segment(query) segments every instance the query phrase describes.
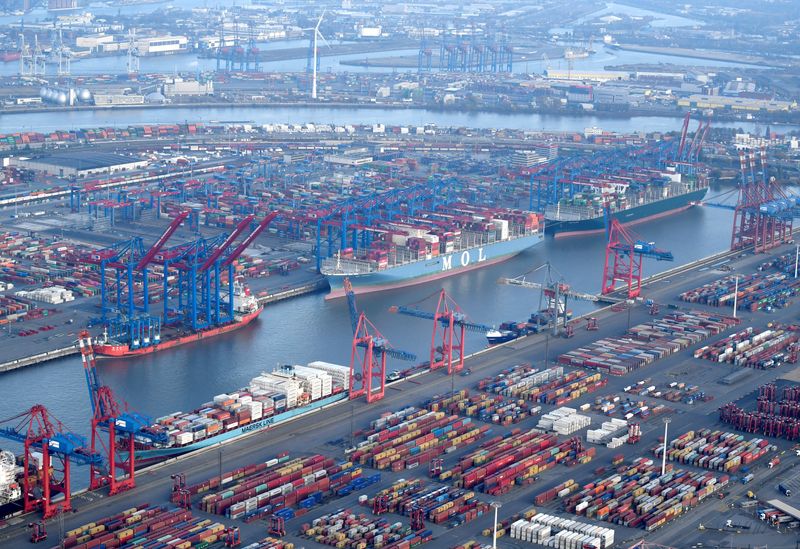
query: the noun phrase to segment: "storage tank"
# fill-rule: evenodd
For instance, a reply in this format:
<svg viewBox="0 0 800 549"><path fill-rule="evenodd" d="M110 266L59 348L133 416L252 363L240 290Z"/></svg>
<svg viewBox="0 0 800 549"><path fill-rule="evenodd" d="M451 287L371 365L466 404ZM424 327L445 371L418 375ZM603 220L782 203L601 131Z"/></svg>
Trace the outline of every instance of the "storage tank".
<svg viewBox="0 0 800 549"><path fill-rule="evenodd" d="M78 99L82 102L90 102L92 98L92 94L91 94L90 90L84 88L79 91L78 95Z"/></svg>

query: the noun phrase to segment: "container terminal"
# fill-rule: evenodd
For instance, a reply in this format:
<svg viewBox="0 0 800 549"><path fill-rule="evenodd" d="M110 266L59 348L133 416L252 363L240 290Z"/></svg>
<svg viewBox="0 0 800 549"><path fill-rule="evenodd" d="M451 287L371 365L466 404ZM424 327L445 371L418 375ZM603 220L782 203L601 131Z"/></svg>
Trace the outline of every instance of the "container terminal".
<svg viewBox="0 0 800 549"><path fill-rule="evenodd" d="M797 433L773 436L732 423L718 411L735 404L743 409L765 410L763 402L792 401L799 383L794 346L788 345L776 365L759 364L747 346L716 345L727 359L723 361L709 351L720 338L750 339L762 345L779 337L768 333L796 334L792 307L774 308L772 314L746 304L734 313L732 303L705 304L685 299L726 276L729 268L738 273L757 273L768 259L778 273L793 266L794 246L784 246L767 255L734 252L673 270L644 283L647 300L634 303L629 311L612 305L594 313L598 330L576 329L570 339L533 335L466 358L462 372L445 375L441 369L387 384L385 397L372 405L361 399L344 401L283 424L138 471L135 487L112 497L104 489L76 494L71 501L76 511L63 517L65 538L98 537L106 527L119 534L105 517L147 506L190 511L193 518L206 520L205 525L220 523L217 533L234 528L244 542L268 538L307 547L320 546L312 536L299 534L318 518L347 508L380 531L379 520L420 525L418 515L394 508L388 515L380 506L393 504L399 490L422 507L426 491L413 483L445 490L460 475L458 486L470 487L476 513L455 514L446 520L426 510L419 530L436 546L456 547L471 539L488 546L492 541L482 533L492 527L492 502L499 504L500 546L525 546L517 537L522 523L551 525L551 533L577 527L574 521L613 530L613 546L631 547L640 539L670 547L710 546L731 538L739 547L756 541L782 547L794 537ZM663 418L670 418L667 435L671 448L666 470L717 481L678 516L656 527L605 522L599 509L590 514L555 500L575 501L597 479L610 478L632 468L661 468L661 441L666 429ZM575 370L567 357L577 349L588 349L598 340L655 330L658 324L685 315L703 315L722 329L716 336L706 330L690 344L618 376L595 370L602 383L591 381L570 392L548 389L547 383ZM330 474L329 486L346 477L332 496L329 488L312 492L290 512L259 516L258 507L241 508L209 503L220 497L219 478L232 495L247 478L259 478L259 471L290 470L297 459L320 477ZM504 438L526 434L544 444L548 437L569 445L555 462L540 461L539 472L525 480L520 476L506 489L472 480L468 469L455 473L474 452L485 452ZM430 416L470 436L441 439L456 448L425 464L417 453L404 457L401 466L384 464L369 441L390 440L383 431L402 428L397 419L415 416L421 430ZM514 395L516 411L506 411L502 419L478 412L479 393ZM0 534L4 543L26 544L31 535L27 518L11 519ZM59 535L56 520L36 526L47 532L49 544ZM511 391L507 379L530 379ZM186 536L177 526L163 535ZM574 520L571 525L562 525L550 516ZM440 501L465 495L464 488ZM364 464L358 472L346 463ZM695 458L687 458L688 447L694 448ZM540 396L528 401L531 390Z"/></svg>
<svg viewBox="0 0 800 549"><path fill-rule="evenodd" d="M766 153L740 153L741 186L731 230L731 251L648 278L642 275L647 261L673 261L672 253L642 239L608 207L609 231L599 309L569 320L565 299L580 297L567 286L507 277L504 283L542 291L555 314L546 329L465 357L464 337L484 337L490 327L470 319L443 289L435 308L396 306L393 311L435 324L430 360L388 377L385 358L415 361L414 355L393 347L358 308L356 286L349 278L343 285L353 330L351 365L330 365L321 356L266 372L221 395L199 395L195 410L149 419L105 385L96 362L110 330L130 348L158 345L162 320L200 331L225 324L239 278L258 280L261 262L245 257L263 231L267 243L293 241L284 256L302 250L307 268L350 254L381 269L384 258L418 241L420 256L447 255L448 233L476 234L476 223L503 242L506 228L553 194L559 201L606 181L634 181L644 187L675 182L664 174L698 173L697 153L705 133L702 125L659 141L609 146L605 155L635 156L650 164L644 169L627 163L625 173L599 165L591 184L579 186L580 178L550 187L553 175L575 174L591 151L569 151L570 164L534 163L517 147L486 149L497 170L510 158L518 161L501 193L491 193L494 175L462 169L459 184L422 173L432 153L438 162L453 162L442 145L426 145L435 152L348 147L317 153L246 140L225 142L220 152L189 143L133 149L124 157L102 154L87 170L118 166L126 172L59 185L53 170L82 169L75 152L23 158L7 172L11 180L50 170L50 179L26 195L6 196L18 231L4 238L12 260L3 268L16 292L4 305L24 339L52 329L64 306L80 292L102 294L63 321L80 339L79 351L92 404L91 444L48 415L45 403L7 421L1 435L32 444L22 468L3 467L11 499L21 490L27 508L43 512L44 520L7 517L0 540L12 544L63 538L69 546L134 543L157 538L187 545L261 540L264 547L354 543L401 547L425 543L456 548L471 539L488 546L496 509L502 544L528 541L553 546L632 546L639 540L677 547L772 540L780 547L796 528L797 457L798 331L791 303L797 292L792 216L797 203L770 180ZM371 223L342 215L342 194L324 194L320 173L338 182L353 212L372 207ZM70 468L88 466L91 490L72 493ZM448 199L434 205L414 184L424 180ZM429 239L402 231L408 226L428 228ZM666 164L658 167L646 153L656 148ZM366 166L374 188L365 188L366 177L351 164ZM290 216L312 202L315 216ZM524 146L552 152L554 140ZM415 193L397 201L402 180ZM262 155L232 154L257 147ZM352 527L343 540L340 520ZM493 206L466 207L478 199ZM90 336L82 323L96 323Z"/></svg>

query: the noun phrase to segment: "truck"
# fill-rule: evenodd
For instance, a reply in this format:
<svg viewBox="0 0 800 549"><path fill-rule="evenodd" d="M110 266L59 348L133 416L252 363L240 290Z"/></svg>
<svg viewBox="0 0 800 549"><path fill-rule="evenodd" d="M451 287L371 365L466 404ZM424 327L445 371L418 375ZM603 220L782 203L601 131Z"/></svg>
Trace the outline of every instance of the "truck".
<svg viewBox="0 0 800 549"><path fill-rule="evenodd" d="M778 484L778 489L783 495L787 497L791 497L791 491L787 486L783 484Z"/></svg>
<svg viewBox="0 0 800 549"><path fill-rule="evenodd" d="M751 473L742 477L742 484L746 484L753 480L754 476L752 473Z"/></svg>

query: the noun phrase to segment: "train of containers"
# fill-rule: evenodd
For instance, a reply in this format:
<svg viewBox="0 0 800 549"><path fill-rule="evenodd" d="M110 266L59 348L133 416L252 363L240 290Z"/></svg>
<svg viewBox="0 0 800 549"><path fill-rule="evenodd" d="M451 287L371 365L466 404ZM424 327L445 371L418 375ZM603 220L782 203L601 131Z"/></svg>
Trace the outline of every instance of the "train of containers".
<svg viewBox="0 0 800 549"><path fill-rule="evenodd" d="M757 411L748 411L743 409L735 403L728 403L720 408L720 418L722 422L730 424L736 429L752 433L757 433L767 436L782 438L792 441L800 441L800 386L792 385L782 388L780 401L777 397L779 393L775 384L768 384L758 388Z"/></svg>
<svg viewBox="0 0 800 549"><path fill-rule="evenodd" d="M546 514L536 514L528 520L521 519L510 524L510 538L559 549L604 549L613 546L615 533L613 529Z"/></svg>
<svg viewBox="0 0 800 549"><path fill-rule="evenodd" d="M660 466L654 466L653 459L637 458L631 465L612 475L584 485L575 494L562 496L565 510L570 513L633 528L642 527L649 531L655 530L699 504L702 500L727 486L730 479L728 475L716 476L710 472L694 472L675 469L668 463L666 474L660 475Z"/></svg>
<svg viewBox="0 0 800 549"><path fill-rule="evenodd" d="M614 375L623 375L694 345L710 337L718 334L739 323L736 318L696 311L671 314L630 328L627 336L619 338L605 338L560 355L558 359L559 363L596 369Z"/></svg>
<svg viewBox="0 0 800 549"><path fill-rule="evenodd" d="M252 422L273 416L347 390L349 381L349 368L322 362L313 362L306 366L285 367L275 372L262 374L252 379L248 387L237 392L221 394L191 413L176 412L156 419L155 426L167 429L172 446L178 447L221 434Z"/></svg>
<svg viewBox="0 0 800 549"><path fill-rule="evenodd" d="M224 540L225 528L223 524L204 518L197 518L192 515L191 511L144 504L75 528L65 532L61 547L68 549L87 549L93 547L104 547L108 548L121 547L188 547L212 544Z"/></svg>
<svg viewBox="0 0 800 549"><path fill-rule="evenodd" d="M477 387L481 390L511 398L523 399L546 404L553 404L560 406L585 394L596 390L607 385L607 380L597 373L589 373L581 370L565 373L563 367L559 366L540 371L527 364L521 364L505 370L496 376L480 380Z"/></svg>
<svg viewBox="0 0 800 549"><path fill-rule="evenodd" d="M748 440L741 434L704 429L696 431L689 431L671 441L667 450L667 460L695 466L701 468L732 473L764 456L768 452L769 442L761 437ZM661 458L664 450L663 445L658 445L651 450L657 458Z"/></svg>
<svg viewBox="0 0 800 549"><path fill-rule="evenodd" d="M390 487L380 491L371 499L366 496L360 496L360 502L371 507L374 514L392 513L409 516L413 510L418 509L423 512L424 520L436 524L441 524L448 522L452 525L458 525L473 521L489 511L489 504L478 500L474 491L444 486L428 485L420 479L406 480L402 479L397 481Z"/></svg>
<svg viewBox="0 0 800 549"><path fill-rule="evenodd" d="M778 366L784 361L797 360L788 353L783 353L786 349L798 341L797 332L776 325L771 328L761 331L757 331L750 327L733 334L711 345L704 346L694 351L694 357L722 363L727 363L759 369L766 369Z"/></svg>
<svg viewBox="0 0 800 549"><path fill-rule="evenodd" d="M755 274L735 277L731 276L726 277L680 294L680 299L686 302L722 307L726 306L733 307L735 301L739 309L754 311L773 307L781 308L786 306L791 298L797 295L800 290L800 280L783 273L771 274L757 273ZM738 297L736 291L738 277Z"/></svg>
<svg viewBox="0 0 800 549"><path fill-rule="evenodd" d="M302 525L300 531L302 536L319 544L333 546L342 549L360 549L371 548L394 549L408 549L426 542L432 538L432 533L429 529L418 532L412 531L410 527L398 521L393 521L380 517L369 517L364 513L356 514L347 509L342 509L330 514L324 515L308 523Z"/></svg>

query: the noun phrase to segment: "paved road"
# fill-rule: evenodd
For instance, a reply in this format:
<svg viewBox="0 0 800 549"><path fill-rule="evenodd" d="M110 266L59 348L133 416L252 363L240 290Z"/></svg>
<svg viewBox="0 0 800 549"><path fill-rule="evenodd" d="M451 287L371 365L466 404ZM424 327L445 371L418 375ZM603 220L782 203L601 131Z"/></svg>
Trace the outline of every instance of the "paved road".
<svg viewBox="0 0 800 549"><path fill-rule="evenodd" d="M650 318L645 307L637 306L629 314L605 311L597 315L602 327L600 332L577 331L573 339L567 340L540 335L517 341L470 359L467 365L474 373L469 377L451 377L435 372L391 385L384 400L370 407L361 401L340 404L329 410L312 414L272 430L160 465L139 475L136 490L109 499L99 494L85 494L76 498L77 513L64 519L66 529L144 502L164 503L168 500L171 474L185 471L190 484L220 473L220 461L224 470L264 460L286 450L295 455L318 453L344 458L342 448L327 444L333 439L349 439L353 429L361 429L382 413L419 403L434 394L474 385L478 378L522 362L543 363L546 347L551 360L559 353L607 335L620 335L627 326L643 322ZM712 402L692 405L669 403L673 410L670 437L700 426L726 428L717 421L717 408L720 404L743 396L759 385L786 373L792 366L770 371L753 371L749 379L732 386L716 383L730 372L730 367L692 359L690 351L683 351L622 378L610 378L608 386L599 393L586 395L571 405L594 402L597 396L622 393L622 387L643 379L657 385L676 380L699 385L716 398ZM629 459L649 454L663 428L660 419L652 418L642 424L643 438L641 444L614 450L600 447L594 462L570 469L562 466L547 472L534 485L517 489L498 499L502 503L501 518L532 506L534 495L568 478L584 483L592 480L595 467L609 464L612 455L621 452ZM684 517L650 535L648 539L687 548L698 539L697 523L721 514L720 501L714 500L705 503ZM720 277L723 273L706 270L681 273L656 283L646 291L647 296L663 304L674 303L677 292ZM485 516L472 523L450 531L435 527L436 547L449 547L478 536L481 530L490 526L490 517ZM794 309L788 309L771 316L764 313L742 313L745 325L764 325L769 321L793 319ZM307 520L341 507L355 507L358 493L349 497L329 502L307 515ZM0 544L15 547L26 534L20 523L0 533ZM245 542L263 537L264 523L256 522L249 525L240 524ZM736 262L736 272L749 272L764 258L750 256ZM614 526L619 541L641 538L643 531ZM397 474L383 474L382 486L398 478L425 475L418 469ZM315 543L292 537L299 547L318 547ZM447 456L446 467L463 454L464 450ZM516 543L503 537L500 547L516 547ZM768 530L761 535L782 540L787 539ZM516 426L526 428L534 426L536 420L528 420ZM296 532L301 519L289 522L290 530ZM595 426L605 417L591 413ZM791 445L785 442L775 441L783 450ZM744 488L735 487L730 498L734 497ZM795 458L789 456L784 462L787 468ZM666 402L648 398L652 405ZM365 493L373 494L377 489L371 486ZM708 309L720 313L731 313L721 309ZM503 429L493 427L493 432L502 433ZM558 512L557 508L549 507L547 512Z"/></svg>

